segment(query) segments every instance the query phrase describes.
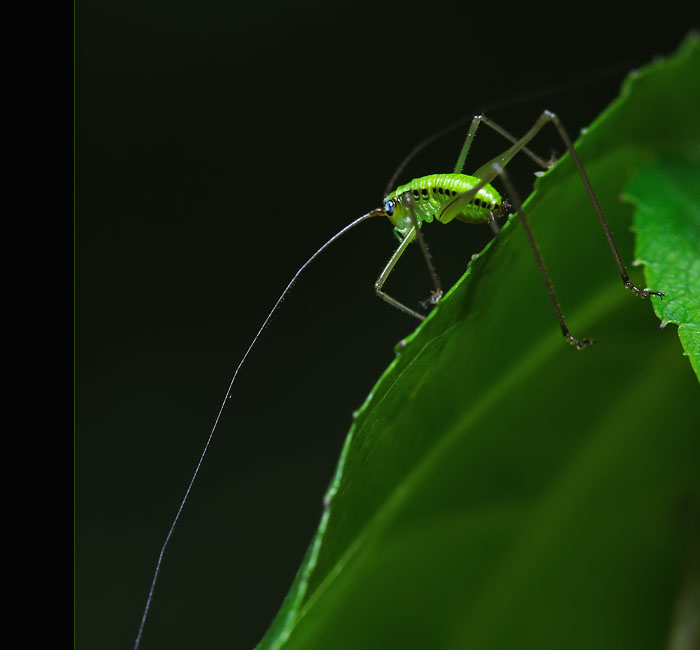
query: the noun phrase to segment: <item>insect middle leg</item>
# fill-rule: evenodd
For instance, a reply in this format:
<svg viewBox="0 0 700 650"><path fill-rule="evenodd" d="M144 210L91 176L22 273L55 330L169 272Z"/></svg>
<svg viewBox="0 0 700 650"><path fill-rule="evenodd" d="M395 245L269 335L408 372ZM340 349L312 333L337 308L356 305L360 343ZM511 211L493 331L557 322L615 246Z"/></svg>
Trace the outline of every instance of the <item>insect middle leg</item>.
<svg viewBox="0 0 700 650"><path fill-rule="evenodd" d="M548 295L561 329L563 336L580 350L596 342L591 338L577 339L570 332L566 323L541 253L532 232L529 220L523 210L520 198L504 168L497 163L493 163L493 171L497 173L513 203L516 211L519 216L531 248L533 252L539 269L544 281Z"/></svg>

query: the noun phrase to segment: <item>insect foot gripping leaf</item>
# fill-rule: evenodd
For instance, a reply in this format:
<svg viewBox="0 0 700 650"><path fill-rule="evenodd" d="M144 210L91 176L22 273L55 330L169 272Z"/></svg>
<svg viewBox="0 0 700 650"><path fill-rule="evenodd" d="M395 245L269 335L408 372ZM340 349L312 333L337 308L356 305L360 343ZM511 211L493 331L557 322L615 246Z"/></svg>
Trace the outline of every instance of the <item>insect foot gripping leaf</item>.
<svg viewBox="0 0 700 650"><path fill-rule="evenodd" d="M623 291L571 160L566 156L537 182L537 190L525 205L572 325L596 336L597 345L581 354L562 342L518 218L510 221L402 348L355 417L324 505L323 518L281 611L258 648L284 650L422 648L493 650L500 648L590 650L655 650L666 645L696 530L683 524L683 504L700 511L700 414L697 382L674 335L661 330L649 305ZM686 43L676 55L643 69L626 83L620 96L576 143L623 255L632 258L632 206L619 200L629 183L668 159L689 159L672 151L697 135L698 41ZM660 276L647 284L665 293L673 307L675 285ZM674 193L693 184L692 176L673 168ZM649 274L656 261L648 248L637 253Z"/></svg>

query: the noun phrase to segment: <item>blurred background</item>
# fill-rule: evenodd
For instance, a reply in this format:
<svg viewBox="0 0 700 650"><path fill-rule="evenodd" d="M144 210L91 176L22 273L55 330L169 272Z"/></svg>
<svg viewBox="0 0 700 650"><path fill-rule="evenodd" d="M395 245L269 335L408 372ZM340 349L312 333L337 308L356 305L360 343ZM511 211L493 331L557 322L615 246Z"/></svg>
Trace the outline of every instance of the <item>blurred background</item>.
<svg viewBox="0 0 700 650"><path fill-rule="evenodd" d="M353 219L381 204L384 187L401 160L418 142L461 117L490 106L489 115L516 134L527 129L544 107L558 112L574 137L615 97L624 72L674 50L691 25L613 18L578 7L586 15L562 21L531 6L522 15L501 5L421 7L319 3L137 2L108 0L76 7L76 523L76 648L131 648L160 547L189 481L237 363L272 305L297 268L329 237ZM352 416L393 356L393 348L416 324L375 297L371 286L396 244L390 225L379 220L361 225L310 267L274 318L243 369L165 559L141 648L251 648L260 640L282 602L318 522L323 499ZM455 224L426 230L444 284L449 288L490 235L489 229ZM422 151L399 180L452 169L467 125ZM430 283L417 251L409 252L386 288L413 306L428 295ZM466 171L475 169L505 146L484 128L470 155ZM533 168L527 159L514 164L515 181L524 195L530 190ZM563 147L550 133L532 146L544 156Z"/></svg>

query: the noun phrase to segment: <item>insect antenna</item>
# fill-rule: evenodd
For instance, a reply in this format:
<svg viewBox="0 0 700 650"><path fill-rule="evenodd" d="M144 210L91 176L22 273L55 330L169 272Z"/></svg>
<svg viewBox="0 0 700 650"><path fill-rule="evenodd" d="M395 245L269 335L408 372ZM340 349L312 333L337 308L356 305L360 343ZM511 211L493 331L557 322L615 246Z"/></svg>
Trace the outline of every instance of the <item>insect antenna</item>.
<svg viewBox="0 0 700 650"><path fill-rule="evenodd" d="M382 208L377 208L356 219L331 237L321 246L301 265L280 295L255 335L238 364L231 379L220 407L215 418L213 425L183 497L168 531L159 553L149 591L134 645L132 650L138 650L152 601L156 583L159 576L165 552L169 543L197 476L217 428L224 409L230 397L233 386L244 363L274 314L305 269L323 252L332 244L353 228L362 222L374 216L384 216L386 212Z"/></svg>

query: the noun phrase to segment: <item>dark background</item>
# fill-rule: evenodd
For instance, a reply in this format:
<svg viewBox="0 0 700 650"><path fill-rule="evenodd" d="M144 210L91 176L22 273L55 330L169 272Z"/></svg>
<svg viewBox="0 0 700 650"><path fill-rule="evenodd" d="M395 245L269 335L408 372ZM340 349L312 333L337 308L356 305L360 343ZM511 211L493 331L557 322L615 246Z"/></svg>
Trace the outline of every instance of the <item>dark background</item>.
<svg viewBox="0 0 700 650"><path fill-rule="evenodd" d="M690 25L663 26L655 16L634 24L579 7L583 17L556 20L562 6L542 15L534 5L522 16L504 6L393 8L386 5L262 4L109 1L76 7L76 47L76 644L76 648L130 648L135 636L160 545L176 511L239 358L287 281L310 254L342 226L380 203L385 184L404 155L423 138L487 104L531 93L537 97L489 113L516 134L526 130L544 107L557 111L574 135L615 97L624 66L634 67L674 50ZM394 344L413 329L414 322L375 298L371 285L396 244L390 226L378 220L358 227L311 267L275 317L242 372L166 556L142 648L251 648L259 641L279 607L319 520L322 500L352 415L392 357ZM489 232L456 224L427 230L444 283L452 284ZM400 180L452 168L464 135L460 128L420 154ZM431 286L415 250L408 252L389 290L415 306ZM472 170L504 146L484 131L470 156ZM515 164L516 182L525 194L533 167ZM534 148L545 155L562 145L545 136ZM567 89L567 84L603 76L604 80Z"/></svg>

